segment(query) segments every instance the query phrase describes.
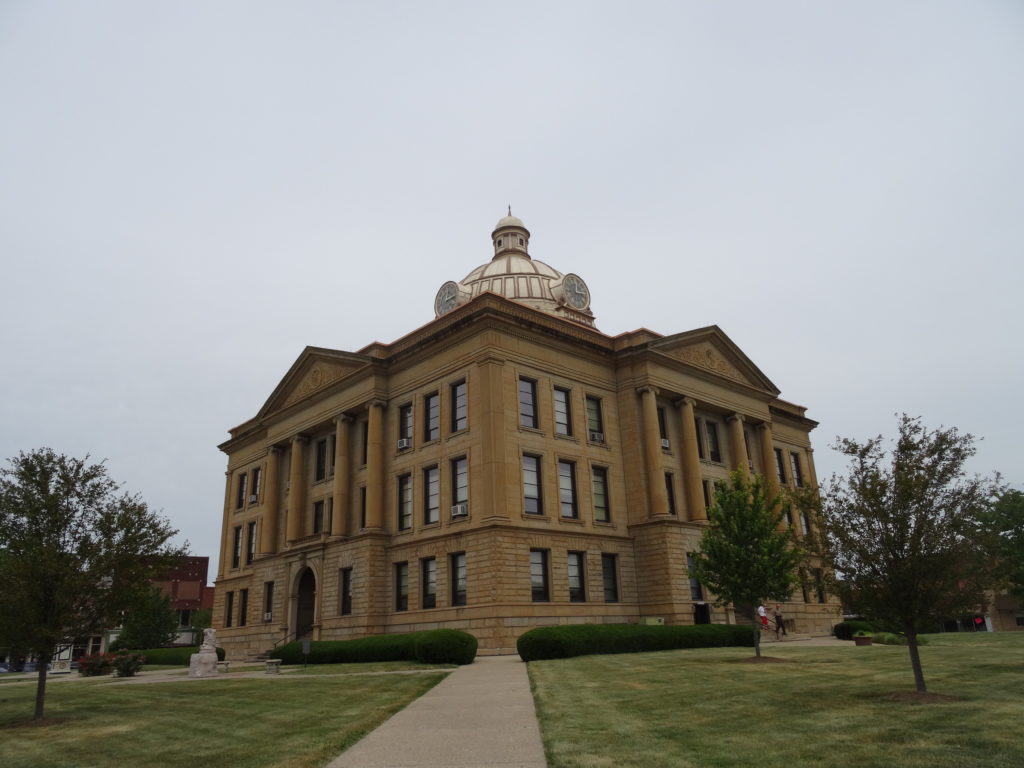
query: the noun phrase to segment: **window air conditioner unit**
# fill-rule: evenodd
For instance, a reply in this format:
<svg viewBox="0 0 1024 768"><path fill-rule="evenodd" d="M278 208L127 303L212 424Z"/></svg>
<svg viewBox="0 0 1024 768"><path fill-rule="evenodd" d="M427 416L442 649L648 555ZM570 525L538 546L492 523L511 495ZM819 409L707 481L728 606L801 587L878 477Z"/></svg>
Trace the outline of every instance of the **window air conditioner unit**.
<svg viewBox="0 0 1024 768"><path fill-rule="evenodd" d="M605 441L603 432L593 431L589 431L589 437L590 441L599 443L603 443Z"/></svg>
<svg viewBox="0 0 1024 768"><path fill-rule="evenodd" d="M249 503L252 504L256 503L258 499L258 495L256 494L251 494L249 497Z"/></svg>
<svg viewBox="0 0 1024 768"><path fill-rule="evenodd" d="M666 450L670 448L670 443L669 439L665 438L661 438L661 445L662 449L666 449Z"/></svg>
<svg viewBox="0 0 1024 768"><path fill-rule="evenodd" d="M451 515L454 519L454 517L463 517L468 515L468 503L460 503L460 504L456 504L451 507Z"/></svg>
<svg viewBox="0 0 1024 768"><path fill-rule="evenodd" d="M412 444L411 439L407 438L400 438L397 443L397 450L405 450L410 448Z"/></svg>
<svg viewBox="0 0 1024 768"><path fill-rule="evenodd" d="M272 612L268 612L263 614L263 621L266 622L270 622L272 619Z"/></svg>

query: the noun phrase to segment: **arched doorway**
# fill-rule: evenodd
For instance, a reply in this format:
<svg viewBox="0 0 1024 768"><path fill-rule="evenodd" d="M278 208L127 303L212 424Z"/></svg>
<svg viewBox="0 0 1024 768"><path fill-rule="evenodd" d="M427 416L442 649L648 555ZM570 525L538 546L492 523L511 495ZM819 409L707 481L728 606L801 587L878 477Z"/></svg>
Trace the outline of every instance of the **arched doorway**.
<svg viewBox="0 0 1024 768"><path fill-rule="evenodd" d="M297 592L296 627L295 638L299 640L311 632L315 617L316 579L312 569L306 568L301 575L298 583Z"/></svg>

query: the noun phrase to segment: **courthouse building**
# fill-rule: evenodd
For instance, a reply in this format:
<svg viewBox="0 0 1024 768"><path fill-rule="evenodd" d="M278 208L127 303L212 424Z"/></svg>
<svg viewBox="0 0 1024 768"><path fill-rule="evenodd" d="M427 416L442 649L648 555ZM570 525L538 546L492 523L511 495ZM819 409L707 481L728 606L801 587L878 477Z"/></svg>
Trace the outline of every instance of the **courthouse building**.
<svg viewBox="0 0 1024 768"><path fill-rule="evenodd" d="M816 483L809 433L816 426L801 407L782 400L774 383L715 325L666 336L645 329L608 337L596 328L589 290L579 275L562 273L529 255L530 233L519 219L508 215L492 231L493 259L436 292L433 321L390 344L374 343L356 352L307 346L255 417L230 431L225 505L213 622L230 657L245 657L294 638L339 639L440 627L461 628L477 636L482 653L513 652L517 636L531 627L551 624L656 621L674 624L736 622L732 609L716 608L689 571L690 555L697 547L714 483L736 468L763 474L774 488ZM827 634L839 617L839 603L822 588L821 572L812 566L783 612L798 633ZM788 523L804 536L809 521L791 512Z"/></svg>

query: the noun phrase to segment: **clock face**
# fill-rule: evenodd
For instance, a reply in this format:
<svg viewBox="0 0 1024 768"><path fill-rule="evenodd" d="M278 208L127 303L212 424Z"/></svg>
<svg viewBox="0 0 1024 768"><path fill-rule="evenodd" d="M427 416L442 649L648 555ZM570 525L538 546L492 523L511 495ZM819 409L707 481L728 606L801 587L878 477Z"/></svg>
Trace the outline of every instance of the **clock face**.
<svg viewBox="0 0 1024 768"><path fill-rule="evenodd" d="M455 307L458 295L458 288L455 282L449 281L442 285L437 294L435 300L435 315L440 316L448 312Z"/></svg>
<svg viewBox="0 0 1024 768"><path fill-rule="evenodd" d="M575 274L568 274L563 281L563 289L566 300L569 305L577 309L583 309L589 305L590 299L589 291L583 280Z"/></svg>

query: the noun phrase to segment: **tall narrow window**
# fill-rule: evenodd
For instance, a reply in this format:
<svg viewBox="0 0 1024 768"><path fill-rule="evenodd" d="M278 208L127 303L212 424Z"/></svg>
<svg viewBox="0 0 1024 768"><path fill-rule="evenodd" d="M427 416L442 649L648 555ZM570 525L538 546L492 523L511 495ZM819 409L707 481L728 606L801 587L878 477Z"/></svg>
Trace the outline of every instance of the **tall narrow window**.
<svg viewBox="0 0 1024 768"><path fill-rule="evenodd" d="M439 482L439 471L437 465L423 470L424 478L424 524L430 524L439 522L440 499Z"/></svg>
<svg viewBox="0 0 1024 768"><path fill-rule="evenodd" d="M662 448L667 450L670 446L667 430L665 409L659 405L657 408L657 416L658 422L660 443Z"/></svg>
<svg viewBox="0 0 1024 768"><path fill-rule="evenodd" d="M592 493L594 509L594 518L596 522L610 522L610 509L608 495L608 476L606 467L592 467Z"/></svg>
<svg viewBox="0 0 1024 768"><path fill-rule="evenodd" d="M792 528L794 523L793 510L793 506L788 504L785 510L785 517L788 527Z"/></svg>
<svg viewBox="0 0 1024 768"><path fill-rule="evenodd" d="M667 503L668 512L671 516L677 514L674 489L674 482L672 473L665 473L665 480Z"/></svg>
<svg viewBox="0 0 1024 768"><path fill-rule="evenodd" d="M806 511L800 511L801 531L804 536L807 536L810 532L810 522L809 517Z"/></svg>
<svg viewBox="0 0 1024 768"><path fill-rule="evenodd" d="M404 611L408 609L408 562L395 563L394 569L395 575L395 611Z"/></svg>
<svg viewBox="0 0 1024 768"><path fill-rule="evenodd" d="M805 569L800 569L800 580L803 602L808 603L810 602L810 598L807 579L807 575Z"/></svg>
<svg viewBox="0 0 1024 768"><path fill-rule="evenodd" d="M234 591L230 591L226 593L225 600L225 627L229 628L233 626L234 616Z"/></svg>
<svg viewBox="0 0 1024 768"><path fill-rule="evenodd" d="M792 451L790 455L792 476L794 483L797 487L803 487L803 478L798 454Z"/></svg>
<svg viewBox="0 0 1024 768"><path fill-rule="evenodd" d="M246 496L247 478L247 474L243 472L238 475L236 491L236 508L240 509L244 507Z"/></svg>
<svg viewBox="0 0 1024 768"><path fill-rule="evenodd" d="M543 509L540 462L540 457L532 455L522 455L522 477L524 497L524 512L529 514L543 515Z"/></svg>
<svg viewBox="0 0 1024 768"><path fill-rule="evenodd" d="M325 516L324 528L325 532L330 533L333 525L333 512L334 500L332 496L327 499L327 506Z"/></svg>
<svg viewBox="0 0 1024 768"><path fill-rule="evenodd" d="M721 463L722 459L720 444L718 433L717 423L712 421L704 421L708 447L708 456L711 461Z"/></svg>
<svg viewBox="0 0 1024 768"><path fill-rule="evenodd" d="M466 429L468 425L468 417L466 381L463 380L451 385L451 431L453 432Z"/></svg>
<svg viewBox="0 0 1024 768"><path fill-rule="evenodd" d="M238 568L240 564L242 548L242 526L235 526L233 532L232 561L231 568Z"/></svg>
<svg viewBox="0 0 1024 768"><path fill-rule="evenodd" d="M413 435L413 416L412 403L403 405L399 409L399 432L398 437L399 441L406 441L408 442L399 444L400 448L405 448L410 447Z"/></svg>
<svg viewBox="0 0 1024 768"><path fill-rule="evenodd" d="M424 398L424 440L429 442L440 438L440 398L437 392L426 395Z"/></svg>
<svg viewBox="0 0 1024 768"><path fill-rule="evenodd" d="M247 524L246 547L246 563L247 565L252 563L255 557L256 541L256 521L251 521Z"/></svg>
<svg viewBox="0 0 1024 768"><path fill-rule="evenodd" d="M712 482L709 480L702 480L701 484L705 509L710 509L714 498L714 491Z"/></svg>
<svg viewBox="0 0 1024 768"><path fill-rule="evenodd" d="M815 588L817 600L818 603L826 603L826 595L824 587L823 572L821 568L815 568L814 571Z"/></svg>
<svg viewBox="0 0 1024 768"><path fill-rule="evenodd" d="M324 515L325 505L323 500L314 502L313 508L313 533L318 534L322 533L324 529Z"/></svg>
<svg viewBox="0 0 1024 768"><path fill-rule="evenodd" d="M456 553L449 556L449 577L451 584L451 605L456 606L462 606L467 604L467 584L466 557L465 553Z"/></svg>
<svg viewBox="0 0 1024 768"><path fill-rule="evenodd" d="M359 490L360 518L360 528L366 528L367 497L366 486L361 486Z"/></svg>
<svg viewBox="0 0 1024 768"><path fill-rule="evenodd" d="M554 402L555 430L556 434L568 436L572 435L572 426L570 402L570 391L566 389L556 387L554 390Z"/></svg>
<svg viewBox="0 0 1024 768"><path fill-rule="evenodd" d="M352 567L340 569L339 574L339 613L342 615L347 615L352 613Z"/></svg>
<svg viewBox="0 0 1024 768"><path fill-rule="evenodd" d="M239 610L238 625L241 627L247 625L248 601L249 589L241 589L239 592Z"/></svg>
<svg viewBox="0 0 1024 768"><path fill-rule="evenodd" d="M532 602L547 602L550 598L548 564L549 550L530 549L531 577L531 588Z"/></svg>
<svg viewBox="0 0 1024 768"><path fill-rule="evenodd" d="M453 505L462 504L468 504L468 465L467 458L464 456L451 460L451 467L452 493L452 501Z"/></svg>
<svg viewBox="0 0 1024 768"><path fill-rule="evenodd" d="M747 457L747 465L750 472L755 472L754 455L751 448L750 434L748 430L744 429L743 432L744 442L744 446Z"/></svg>
<svg viewBox="0 0 1024 768"><path fill-rule="evenodd" d="M524 427L537 428L538 422L536 404L536 381L521 377L520 376L518 389L519 393L519 424Z"/></svg>
<svg viewBox="0 0 1024 768"><path fill-rule="evenodd" d="M563 460L558 462L560 515L564 518L578 518L578 511L576 491L575 466L573 462Z"/></svg>
<svg viewBox="0 0 1024 768"><path fill-rule="evenodd" d="M705 434L703 420L698 417L694 417L695 426L695 430L697 438L697 442L698 458L703 461L706 457Z"/></svg>
<svg viewBox="0 0 1024 768"><path fill-rule="evenodd" d="M274 585L273 580L268 582L264 582L263 603L263 618L264 622L268 622L272 621L273 611Z"/></svg>
<svg viewBox="0 0 1024 768"><path fill-rule="evenodd" d="M369 423L367 419L362 422L362 441L361 464L366 466L368 459Z"/></svg>
<svg viewBox="0 0 1024 768"><path fill-rule="evenodd" d="M411 474L404 474L399 477L397 483L397 526L399 530L407 530L412 527L413 509L413 499L412 478Z"/></svg>
<svg viewBox="0 0 1024 768"><path fill-rule="evenodd" d="M702 585L695 575L695 564L692 554L687 553L686 558L686 564L689 580L689 584L691 596L691 600L696 601L703 601L704 597Z"/></svg>
<svg viewBox="0 0 1024 768"><path fill-rule="evenodd" d="M585 400L586 408L588 437L589 441L601 443L605 442L602 408L601 400L596 397L588 395Z"/></svg>
<svg viewBox="0 0 1024 768"><path fill-rule="evenodd" d="M315 449L314 481L320 481L325 479L327 475L327 455L328 443L327 439L321 439L316 441Z"/></svg>
<svg viewBox="0 0 1024 768"><path fill-rule="evenodd" d="M256 467L251 470L249 497L250 503L255 503L258 499L261 487L261 467Z"/></svg>
<svg viewBox="0 0 1024 768"><path fill-rule="evenodd" d="M783 451L779 448L774 448L774 455L778 479L781 484L785 485L787 481L783 456Z"/></svg>
<svg viewBox="0 0 1024 768"><path fill-rule="evenodd" d="M569 592L569 598L571 602L585 602L586 598L585 593L584 556L584 552L567 552L567 572Z"/></svg>
<svg viewBox="0 0 1024 768"><path fill-rule="evenodd" d="M619 594L617 576L617 556L613 554L602 553L602 577L604 597L604 601L608 603L617 603L619 600Z"/></svg>
<svg viewBox="0 0 1024 768"><path fill-rule="evenodd" d="M432 608L436 607L436 597L437 575L436 559L432 557L421 559L421 608Z"/></svg>

